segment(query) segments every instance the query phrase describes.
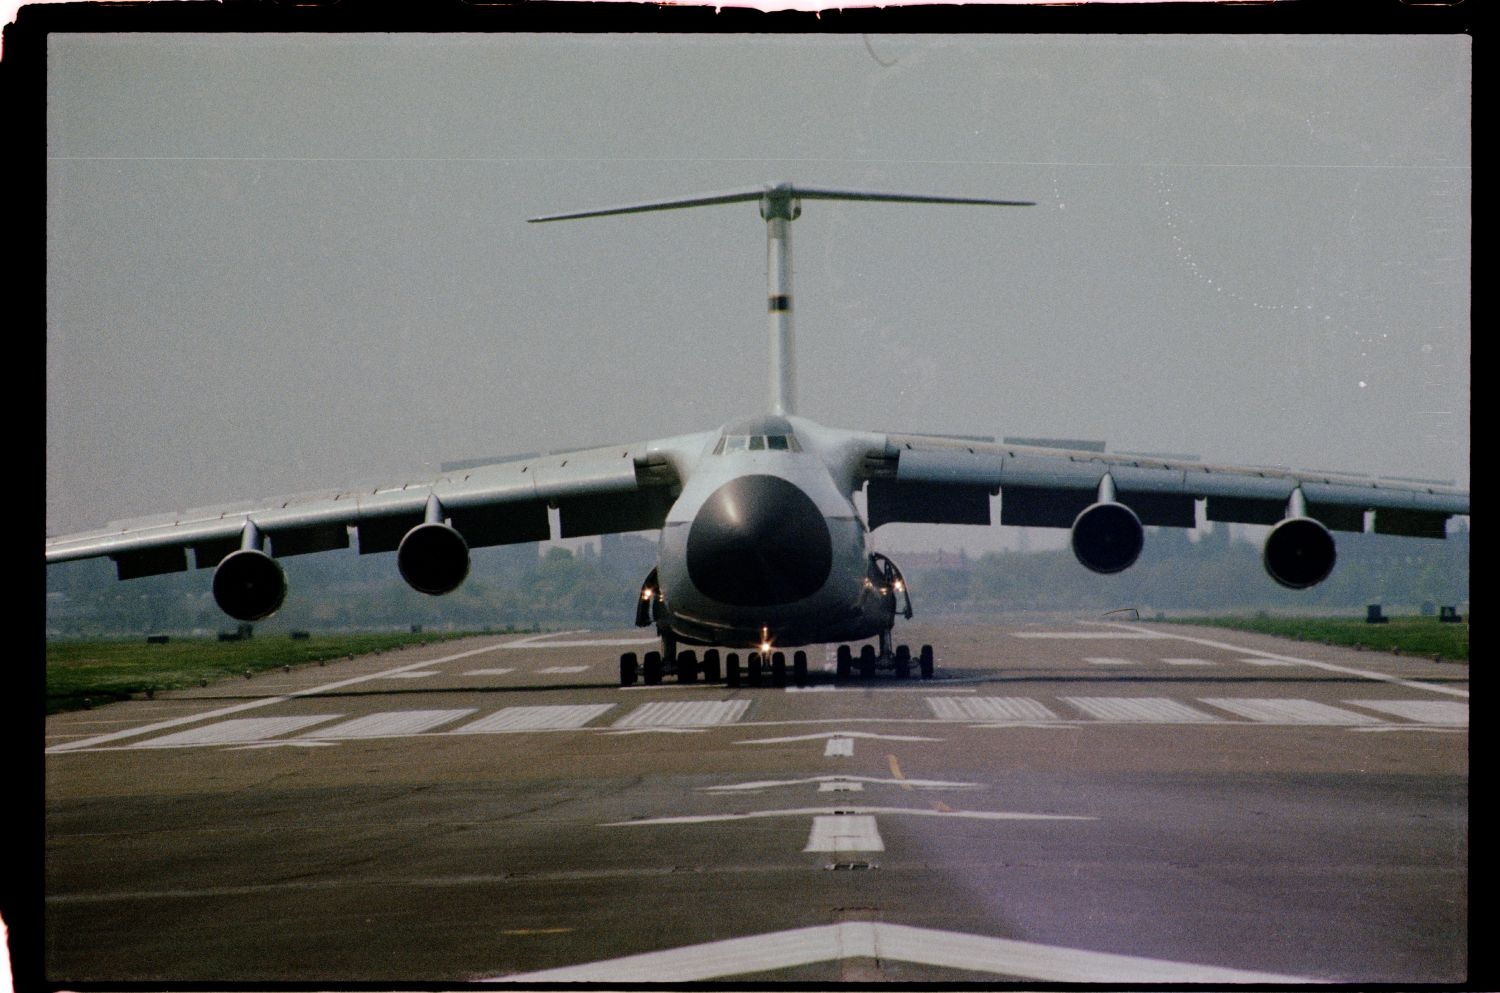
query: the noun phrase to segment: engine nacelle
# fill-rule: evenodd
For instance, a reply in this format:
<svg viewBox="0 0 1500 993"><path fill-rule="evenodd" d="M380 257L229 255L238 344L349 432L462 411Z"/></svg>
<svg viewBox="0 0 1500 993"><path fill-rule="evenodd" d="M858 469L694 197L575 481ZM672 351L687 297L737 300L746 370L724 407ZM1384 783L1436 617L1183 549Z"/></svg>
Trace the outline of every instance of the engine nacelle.
<svg viewBox="0 0 1500 993"><path fill-rule="evenodd" d="M1262 562L1266 571L1277 583L1292 589L1306 589L1322 581L1332 572L1336 559L1335 541L1328 529L1318 521L1307 517L1292 517L1283 520L1275 526L1267 537L1263 549Z"/></svg>
<svg viewBox="0 0 1500 993"><path fill-rule="evenodd" d="M434 596L450 593L463 583L470 569L469 551L466 540L452 527L444 523L428 522L412 528L401 541L397 555L398 568L405 581L417 591Z"/></svg>
<svg viewBox="0 0 1500 993"><path fill-rule="evenodd" d="M284 601L287 589L285 575L279 564L263 551L252 549L241 549L225 557L215 569L212 583L213 595L220 608L228 615L240 621L257 621L266 618L278 610Z"/></svg>
<svg viewBox="0 0 1500 993"><path fill-rule="evenodd" d="M1084 509L1074 521L1071 532L1071 547L1078 561L1093 572L1105 574L1119 573L1137 561L1144 544L1144 532L1138 517L1129 507L1117 502L1098 502Z"/></svg>

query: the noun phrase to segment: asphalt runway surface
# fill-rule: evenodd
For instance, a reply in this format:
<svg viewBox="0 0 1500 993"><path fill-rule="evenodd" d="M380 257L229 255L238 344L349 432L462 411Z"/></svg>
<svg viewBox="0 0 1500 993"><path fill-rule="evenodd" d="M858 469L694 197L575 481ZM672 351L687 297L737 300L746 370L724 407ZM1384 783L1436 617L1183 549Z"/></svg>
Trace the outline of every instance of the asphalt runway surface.
<svg viewBox="0 0 1500 993"><path fill-rule="evenodd" d="M835 681L833 649L813 648L808 686L617 685L619 652L648 650L639 630L480 637L278 672L47 719L45 967L51 981L472 982L926 981L1157 983L1464 983L1468 956L1468 666L1201 628L1077 619L1013 625L899 624L899 640L936 647L936 678Z"/></svg>

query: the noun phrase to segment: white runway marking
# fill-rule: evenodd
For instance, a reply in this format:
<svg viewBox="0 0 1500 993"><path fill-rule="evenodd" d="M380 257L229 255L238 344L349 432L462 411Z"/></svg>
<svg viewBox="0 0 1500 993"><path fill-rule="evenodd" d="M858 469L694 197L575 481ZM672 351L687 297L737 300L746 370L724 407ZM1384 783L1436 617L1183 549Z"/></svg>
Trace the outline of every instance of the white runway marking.
<svg viewBox="0 0 1500 993"><path fill-rule="evenodd" d="M854 743L852 739L845 737L833 737L828 739L824 754L825 757L834 757L843 756L852 757L854 753Z"/></svg>
<svg viewBox="0 0 1500 993"><path fill-rule="evenodd" d="M1235 660L1242 663L1264 667L1288 667L1298 664L1288 659L1248 657Z"/></svg>
<svg viewBox="0 0 1500 993"><path fill-rule="evenodd" d="M389 676L393 673L422 669L493 651L506 647L508 643L496 643L479 648L457 653L433 660L426 660L376 673L348 678L286 695L268 697L200 713L184 716L90 738L64 743L47 748L45 752L50 753L88 748L129 737L133 737L191 723L209 720L231 714L284 702L290 699L314 695Z"/></svg>
<svg viewBox="0 0 1500 993"><path fill-rule="evenodd" d="M873 815L929 817L994 821L1011 820L1098 821L1097 817L1077 815L1032 814L1028 813L952 810L938 810L929 808L883 807L859 806L837 810L821 807L705 815L688 815L605 823L601 827L628 827L710 823L783 817L798 817L826 815Z"/></svg>
<svg viewBox="0 0 1500 993"><path fill-rule="evenodd" d="M880 922L845 922L720 941L523 974L494 977L493 982L683 983L779 970L828 961L861 958L908 963L1045 982L1092 984L1300 984L1310 981L1300 977L1076 949Z"/></svg>
<svg viewBox="0 0 1500 993"><path fill-rule="evenodd" d="M411 672L401 672L393 673L387 678L410 679L429 677L441 674L435 671L413 671Z"/></svg>
<svg viewBox="0 0 1500 993"><path fill-rule="evenodd" d="M1402 717L1418 723L1459 727L1469 726L1469 704L1453 701L1432 701L1346 700L1345 703Z"/></svg>
<svg viewBox="0 0 1500 993"><path fill-rule="evenodd" d="M257 741L298 730L314 724L339 718L339 714L324 714L269 718L246 718L229 720L131 744L132 748L161 748L244 743Z"/></svg>
<svg viewBox="0 0 1500 993"><path fill-rule="evenodd" d="M1166 664L1177 666L1214 666L1218 664L1209 660L1198 658L1163 658L1161 661Z"/></svg>
<svg viewBox="0 0 1500 993"><path fill-rule="evenodd" d="M703 792L720 793L763 790L769 788L817 784L822 788L829 786L840 786L848 788L859 788L866 783L925 789L977 789L980 784L968 782L896 778L879 778L838 774L783 780L755 781L741 784L710 786L701 788Z"/></svg>
<svg viewBox="0 0 1500 993"><path fill-rule="evenodd" d="M884 851L874 816L863 815L847 816L843 815L815 816L804 852L833 852Z"/></svg>
<svg viewBox="0 0 1500 993"><path fill-rule="evenodd" d="M510 667L503 668L485 668L470 670L466 671L463 675L476 676L494 676L510 674L516 670Z"/></svg>
<svg viewBox="0 0 1500 993"><path fill-rule="evenodd" d="M1169 636L1152 632L1128 631L1120 634L1092 631L1056 631L1054 632L1010 632L1013 637L1040 639L1144 640L1161 639Z"/></svg>
<svg viewBox="0 0 1500 993"><path fill-rule="evenodd" d="M591 667L587 665L574 665L572 666L554 666L540 669L536 672L543 674L555 674L576 673L585 672Z"/></svg>
<svg viewBox="0 0 1500 993"><path fill-rule="evenodd" d="M750 700L678 702L668 701L643 704L629 714L615 722L614 726L620 728L672 726L677 727L708 726L731 724L739 720L748 708Z"/></svg>
<svg viewBox="0 0 1500 993"><path fill-rule="evenodd" d="M1100 720L1121 722L1173 724L1184 723L1209 723L1219 721L1218 717L1195 709L1172 699L1156 697L1062 697L1064 701Z"/></svg>
<svg viewBox="0 0 1500 993"><path fill-rule="evenodd" d="M567 635L588 633L584 630L577 630L536 635L508 643L502 647L531 649L542 648L557 648L652 645L659 643L656 637L645 638L589 639L551 640L546 639L565 639Z"/></svg>
<svg viewBox="0 0 1500 993"><path fill-rule="evenodd" d="M543 730L577 729L613 708L615 704L526 706L504 708L494 714L452 730L449 734L498 733Z"/></svg>
<svg viewBox="0 0 1500 993"><path fill-rule="evenodd" d="M929 697L926 701L937 719L953 721L1033 722L1058 720L1057 715L1045 706L1032 699L1016 697L977 697L973 698Z"/></svg>
<svg viewBox="0 0 1500 993"><path fill-rule="evenodd" d="M742 740L735 744L781 744L840 737L879 740L908 741L924 741L931 742L944 740L939 738L903 735L888 735L868 732L846 731L826 732L795 736L760 739Z"/></svg>
<svg viewBox="0 0 1500 993"><path fill-rule="evenodd" d="M832 781L819 783L819 792L833 792L862 791L864 785L860 782L846 781Z"/></svg>
<svg viewBox="0 0 1500 993"><path fill-rule="evenodd" d="M458 720L475 712L477 708L442 710L415 710L365 715L327 728L304 732L300 737L321 739L343 738L395 737L420 733L443 724Z"/></svg>
<svg viewBox="0 0 1500 993"><path fill-rule="evenodd" d="M1084 657L1084 661L1094 665L1107 666L1123 666L1136 664L1135 660L1116 657Z"/></svg>
<svg viewBox="0 0 1500 993"><path fill-rule="evenodd" d="M1203 702L1260 723L1295 725L1327 725L1331 726L1380 724L1385 722L1377 718L1308 700L1272 698L1259 699L1249 698L1201 698Z"/></svg>
<svg viewBox="0 0 1500 993"><path fill-rule="evenodd" d="M1180 634L1158 634L1151 632L1143 632L1154 637L1172 638L1236 653L1242 653L1292 664L1303 665L1403 686L1413 689L1467 698L1469 690L1410 680L1374 671L1358 669L1307 659L1282 655L1210 639ZM1140 628L1110 624L1129 632L1141 632ZM1107 622L1089 622L1103 625Z"/></svg>

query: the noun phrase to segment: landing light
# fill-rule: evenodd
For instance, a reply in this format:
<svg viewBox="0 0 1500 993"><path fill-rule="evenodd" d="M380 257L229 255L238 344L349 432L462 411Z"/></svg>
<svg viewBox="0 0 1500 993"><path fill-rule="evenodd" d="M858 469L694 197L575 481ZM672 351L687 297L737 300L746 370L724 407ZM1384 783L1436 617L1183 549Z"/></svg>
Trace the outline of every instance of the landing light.
<svg viewBox="0 0 1500 993"><path fill-rule="evenodd" d="M896 591L900 592L904 590L904 582L900 580L897 580L894 585Z"/></svg>
<svg viewBox="0 0 1500 993"><path fill-rule="evenodd" d="M654 592L651 588L647 587L642 589L641 598L643 601L648 602L653 598Z"/></svg>

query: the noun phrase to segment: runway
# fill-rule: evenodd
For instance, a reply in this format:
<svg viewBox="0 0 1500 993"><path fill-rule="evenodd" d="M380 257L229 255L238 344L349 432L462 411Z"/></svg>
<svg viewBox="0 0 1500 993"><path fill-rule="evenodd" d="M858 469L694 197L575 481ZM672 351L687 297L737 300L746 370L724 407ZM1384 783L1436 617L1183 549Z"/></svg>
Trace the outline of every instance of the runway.
<svg viewBox="0 0 1500 993"><path fill-rule="evenodd" d="M1229 982L1457 983L1467 978L1468 667L1203 628L1076 619L1024 625L898 625L900 640L935 645L935 679L834 681L832 650L813 649L808 686L616 685L618 653L646 648L638 631L483 637L350 659L47 719L46 970L52 981L736 981Z"/></svg>

